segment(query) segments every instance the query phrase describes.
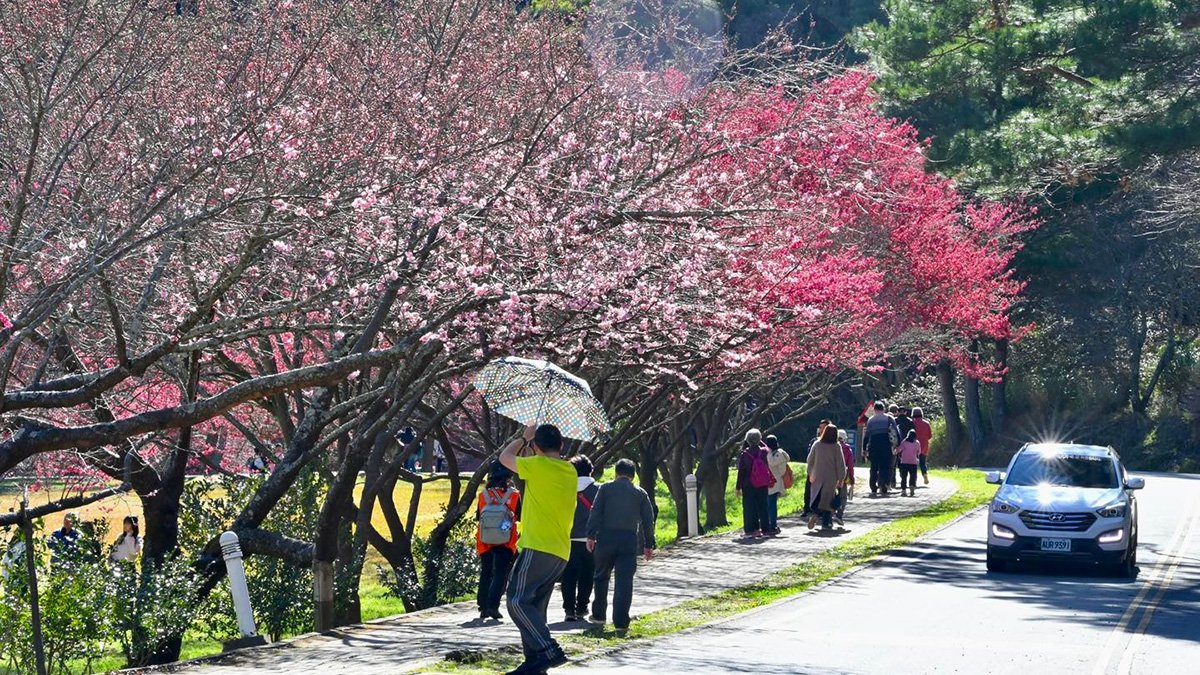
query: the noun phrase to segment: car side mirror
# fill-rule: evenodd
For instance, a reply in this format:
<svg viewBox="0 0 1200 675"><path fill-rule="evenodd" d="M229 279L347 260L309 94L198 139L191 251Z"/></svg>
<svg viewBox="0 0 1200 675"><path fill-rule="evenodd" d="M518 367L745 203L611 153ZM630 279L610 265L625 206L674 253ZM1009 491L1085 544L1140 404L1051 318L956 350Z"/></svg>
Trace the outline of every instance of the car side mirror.
<svg viewBox="0 0 1200 675"><path fill-rule="evenodd" d="M998 485L1002 483L1004 477L1002 473L998 471L989 471L985 473L985 481L989 484Z"/></svg>
<svg viewBox="0 0 1200 675"><path fill-rule="evenodd" d="M1126 480L1125 487L1131 490L1142 490L1145 486L1145 479L1140 477L1131 477Z"/></svg>

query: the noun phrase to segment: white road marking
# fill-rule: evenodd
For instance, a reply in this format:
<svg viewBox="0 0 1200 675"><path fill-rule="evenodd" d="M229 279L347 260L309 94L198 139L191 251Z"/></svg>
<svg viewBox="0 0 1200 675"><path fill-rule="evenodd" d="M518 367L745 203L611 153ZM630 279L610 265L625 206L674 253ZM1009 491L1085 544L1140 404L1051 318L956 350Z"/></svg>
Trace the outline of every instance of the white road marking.
<svg viewBox="0 0 1200 675"><path fill-rule="evenodd" d="M1142 618L1135 630L1134 635L1127 646L1117 670L1119 675L1129 675L1133 665L1133 661L1141 643L1145 638L1145 633L1160 601L1170 587L1177 570L1184 559L1194 535L1200 522L1200 518L1193 517L1187 534L1179 548L1171 553L1171 562L1153 598L1145 607Z"/></svg>
<svg viewBox="0 0 1200 675"><path fill-rule="evenodd" d="M1187 516L1180 519L1162 556L1156 562L1153 570L1108 637L1105 647L1092 671L1092 675L1106 675L1109 670L1109 664L1120 644L1125 641L1130 623L1141 607L1146 598L1151 592L1156 590L1172 563L1176 559L1178 550L1183 544L1185 535L1195 523L1197 519L1196 508L1200 502L1198 498L1187 511Z"/></svg>

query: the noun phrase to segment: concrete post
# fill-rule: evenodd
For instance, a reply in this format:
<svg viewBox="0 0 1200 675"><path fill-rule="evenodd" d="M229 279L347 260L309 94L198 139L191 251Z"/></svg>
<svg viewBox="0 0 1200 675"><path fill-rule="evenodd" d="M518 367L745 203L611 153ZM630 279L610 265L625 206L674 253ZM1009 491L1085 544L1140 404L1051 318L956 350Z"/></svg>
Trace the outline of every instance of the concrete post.
<svg viewBox="0 0 1200 675"><path fill-rule="evenodd" d="M685 482L687 507L688 537L697 537L699 533L698 492L697 477L693 474L685 475Z"/></svg>
<svg viewBox="0 0 1200 675"><path fill-rule="evenodd" d="M266 644L266 640L257 634L243 563L243 556L237 534L228 530L220 536L219 540L225 563L238 625L241 636L238 640L224 643L226 651L239 648Z"/></svg>

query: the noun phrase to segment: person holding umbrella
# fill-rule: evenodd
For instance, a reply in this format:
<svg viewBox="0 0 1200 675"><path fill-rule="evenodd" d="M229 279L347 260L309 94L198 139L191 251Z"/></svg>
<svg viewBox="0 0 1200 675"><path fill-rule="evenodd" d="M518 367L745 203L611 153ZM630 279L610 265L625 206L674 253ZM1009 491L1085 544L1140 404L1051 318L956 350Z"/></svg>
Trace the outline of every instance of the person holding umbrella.
<svg viewBox="0 0 1200 675"><path fill-rule="evenodd" d="M528 425L522 437L510 443L500 455L499 462L519 476L525 483L524 502L522 506L522 532L518 542L518 555L512 571L507 604L510 616L520 632L525 661L508 675L535 674L566 663L568 658L549 632L546 615L549 601L570 557L572 528L576 503L577 472L574 466L561 458L562 434L554 424ZM532 456L523 456L528 448L532 450Z"/></svg>
<svg viewBox="0 0 1200 675"><path fill-rule="evenodd" d="M545 617L551 596L569 561L577 491L577 469L561 457L563 437L594 443L612 428L605 413L586 381L546 361L507 356L488 363L473 380L473 385L492 411L527 425L523 437L509 444L500 455L500 462L525 481L521 536L508 592L508 612L521 633L525 661L509 675L543 672L567 662L567 657L550 634Z"/></svg>

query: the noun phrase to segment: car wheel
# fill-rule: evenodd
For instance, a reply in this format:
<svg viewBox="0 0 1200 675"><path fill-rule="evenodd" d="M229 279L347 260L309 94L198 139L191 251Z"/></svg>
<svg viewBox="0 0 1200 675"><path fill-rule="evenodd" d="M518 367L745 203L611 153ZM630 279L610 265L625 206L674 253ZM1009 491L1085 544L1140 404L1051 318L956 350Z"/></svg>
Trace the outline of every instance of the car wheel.
<svg viewBox="0 0 1200 675"><path fill-rule="evenodd" d="M996 558L989 552L986 558L986 568L989 573L999 573L1007 571L1008 567L1007 561Z"/></svg>
<svg viewBox="0 0 1200 675"><path fill-rule="evenodd" d="M1116 572L1118 576L1131 579L1135 578L1138 572L1137 563L1137 541L1135 537L1131 542L1123 561L1117 565Z"/></svg>

